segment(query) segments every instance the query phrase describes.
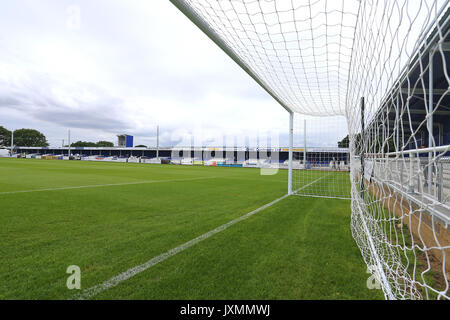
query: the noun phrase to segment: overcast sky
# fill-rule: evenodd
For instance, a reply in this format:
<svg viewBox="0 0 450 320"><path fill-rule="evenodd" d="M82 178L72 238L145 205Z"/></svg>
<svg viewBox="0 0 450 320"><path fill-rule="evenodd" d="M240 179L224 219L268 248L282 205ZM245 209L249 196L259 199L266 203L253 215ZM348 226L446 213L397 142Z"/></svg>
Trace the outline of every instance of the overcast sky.
<svg viewBox="0 0 450 320"><path fill-rule="evenodd" d="M72 140L98 141L105 140L116 142L116 134L125 133L135 135L135 144L156 145L156 125L160 126L162 145L190 144L190 134L194 134L196 144L223 145L223 135L228 135L227 145L256 144L256 134L264 135L268 130L272 136L279 134L279 143L287 146L288 113L167 0L81 0L77 1L55 0L12 0L2 2L0 13L0 124L8 129L35 128L44 133L52 146L60 146L63 138L67 143L67 129L71 130ZM345 135L344 128L327 140L333 143Z"/></svg>

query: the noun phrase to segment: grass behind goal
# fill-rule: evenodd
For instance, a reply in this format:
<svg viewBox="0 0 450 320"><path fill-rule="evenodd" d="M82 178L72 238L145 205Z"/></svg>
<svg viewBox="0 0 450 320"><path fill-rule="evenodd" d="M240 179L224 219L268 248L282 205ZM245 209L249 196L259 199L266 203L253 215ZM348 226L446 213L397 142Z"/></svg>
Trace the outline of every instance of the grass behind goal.
<svg viewBox="0 0 450 320"><path fill-rule="evenodd" d="M20 159L0 159L0 236L2 240L0 272L0 299L65 299L73 297L76 292L66 289L66 268L70 265L80 265L82 290L91 287L264 205L286 194L286 171L282 170L275 176L261 176L258 169L176 166ZM350 235L350 209L348 201L299 197L289 197L218 234L103 292L93 298L142 299L374 299L384 297L379 290L370 290L366 288L367 273L359 251Z"/></svg>

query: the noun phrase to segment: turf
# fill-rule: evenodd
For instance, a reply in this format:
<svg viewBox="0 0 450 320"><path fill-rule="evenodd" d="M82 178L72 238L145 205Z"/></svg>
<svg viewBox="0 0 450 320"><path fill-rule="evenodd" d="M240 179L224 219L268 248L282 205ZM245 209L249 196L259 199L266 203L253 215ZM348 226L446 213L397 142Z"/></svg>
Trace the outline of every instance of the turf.
<svg viewBox="0 0 450 320"><path fill-rule="evenodd" d="M0 247L0 299L65 299L73 297L75 292L66 288L66 268L70 265L79 265L82 272L82 289L89 288L274 200L286 194L287 171L281 170L275 175L263 176L258 169L206 167L20 159L0 159L0 236L2 243ZM350 208L349 201L303 197L289 197L272 206L94 297L96 299L381 299L381 292L367 289L366 282L368 275L359 251L350 234Z"/></svg>
<svg viewBox="0 0 450 320"><path fill-rule="evenodd" d="M347 199L351 199L351 186L348 172L337 171L306 171L300 170L298 171L294 171L293 178L294 185L293 183L294 190L299 190L296 194L304 195L308 195L324 197L330 197Z"/></svg>

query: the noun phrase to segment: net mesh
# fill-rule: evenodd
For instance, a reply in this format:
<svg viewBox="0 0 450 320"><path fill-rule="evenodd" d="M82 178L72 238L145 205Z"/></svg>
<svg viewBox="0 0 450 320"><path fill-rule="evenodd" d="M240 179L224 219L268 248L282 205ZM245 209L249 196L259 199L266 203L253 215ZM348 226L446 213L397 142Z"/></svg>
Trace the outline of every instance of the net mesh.
<svg viewBox="0 0 450 320"><path fill-rule="evenodd" d="M294 136L293 159L293 187L294 195L334 198L346 199L350 199L350 162L348 144L348 133L346 119L342 116L315 117L296 114L294 118L294 128L295 132Z"/></svg>
<svg viewBox="0 0 450 320"><path fill-rule="evenodd" d="M309 116L345 116L348 127L352 214L351 227L353 236L369 269L373 271L386 297L390 299L449 299L450 254L450 168L448 159L450 147L450 113L448 55L449 47L449 0L367 0L363 1L341 0L170 0L179 7L188 8L191 20L199 21L214 33L210 37L220 39L223 48L273 96L290 111Z"/></svg>

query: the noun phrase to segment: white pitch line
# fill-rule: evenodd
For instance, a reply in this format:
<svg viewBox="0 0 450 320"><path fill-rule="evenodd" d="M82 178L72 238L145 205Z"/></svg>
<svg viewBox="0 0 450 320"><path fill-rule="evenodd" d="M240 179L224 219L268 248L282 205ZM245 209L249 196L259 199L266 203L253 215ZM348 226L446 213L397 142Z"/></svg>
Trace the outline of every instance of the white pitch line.
<svg viewBox="0 0 450 320"><path fill-rule="evenodd" d="M214 176L215 177L207 177L189 178L185 178L165 180L146 180L133 182L115 183L111 184L91 185L76 186L62 187L52 188L25 190L14 191L0 192L0 195L36 192L52 191L67 190L73 189L92 188L100 187L119 186L126 185L145 184L158 183L169 182L188 181L218 178Z"/></svg>
<svg viewBox="0 0 450 320"><path fill-rule="evenodd" d="M284 199L290 195L287 194L250 212L244 215L218 227L170 250L155 257L142 264L129 269L122 273L109 279L102 283L84 290L81 294L75 295L73 299L77 299L81 300L88 299L104 291L114 287L120 283L138 274L163 261L177 254L214 235L222 231L239 222L244 220ZM321 177L295 191L299 191L322 179L324 177Z"/></svg>

